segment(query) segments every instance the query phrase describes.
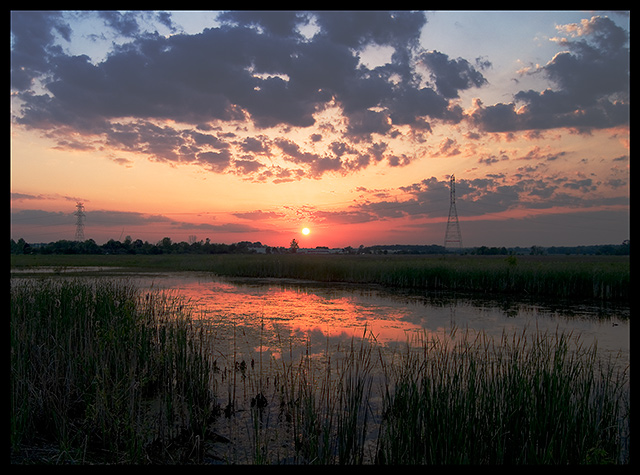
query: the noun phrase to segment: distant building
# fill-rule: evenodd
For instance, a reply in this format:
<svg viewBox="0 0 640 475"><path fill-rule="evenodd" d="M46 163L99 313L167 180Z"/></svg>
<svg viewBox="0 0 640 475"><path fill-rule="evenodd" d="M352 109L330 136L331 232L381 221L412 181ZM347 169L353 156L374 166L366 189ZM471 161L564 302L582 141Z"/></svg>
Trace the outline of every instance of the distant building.
<svg viewBox="0 0 640 475"><path fill-rule="evenodd" d="M330 254L340 254L344 253L344 250L340 248L335 248L331 249L324 247L320 247L316 248L299 248L296 253L305 254L327 255Z"/></svg>
<svg viewBox="0 0 640 475"><path fill-rule="evenodd" d="M252 246L248 247L249 252L254 252L260 254L266 254L267 248L266 246L257 246L255 247Z"/></svg>

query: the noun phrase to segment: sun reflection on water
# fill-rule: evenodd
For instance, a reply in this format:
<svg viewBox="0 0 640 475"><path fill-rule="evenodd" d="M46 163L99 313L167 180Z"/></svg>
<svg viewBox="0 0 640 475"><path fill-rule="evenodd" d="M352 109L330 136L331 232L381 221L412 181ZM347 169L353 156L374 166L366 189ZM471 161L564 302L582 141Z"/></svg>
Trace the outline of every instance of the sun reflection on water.
<svg viewBox="0 0 640 475"><path fill-rule="evenodd" d="M503 332L510 333L528 327L537 331L567 330L584 335L583 342L587 344L597 340L599 349L628 356L628 308L618 317L599 319L597 309L571 309L567 312L540 304L517 302L486 302L457 298L449 299L391 293L376 287L328 285L269 279L221 279L209 274L188 274L157 276L146 280L146 285L169 290L184 298L196 320L207 327L220 349L227 347L229 354L251 358L258 354L270 355L276 358L326 354L365 336L386 347L397 348L416 337L424 341L447 338L453 328L474 332L481 331L499 339Z"/></svg>
<svg viewBox="0 0 640 475"><path fill-rule="evenodd" d="M379 301L367 303L356 295L329 290L320 295L315 292L307 292L301 289L285 288L280 285L237 285L215 280L205 280L182 279L175 282L164 282L186 299L192 308L194 317L213 326L221 339L233 338L240 347L250 348L256 352L268 352L279 358L283 352L304 351L310 354L319 354L326 350L327 345L336 346L366 335L381 343L406 342L408 332L423 331L422 326L407 319L411 314L411 310Z"/></svg>

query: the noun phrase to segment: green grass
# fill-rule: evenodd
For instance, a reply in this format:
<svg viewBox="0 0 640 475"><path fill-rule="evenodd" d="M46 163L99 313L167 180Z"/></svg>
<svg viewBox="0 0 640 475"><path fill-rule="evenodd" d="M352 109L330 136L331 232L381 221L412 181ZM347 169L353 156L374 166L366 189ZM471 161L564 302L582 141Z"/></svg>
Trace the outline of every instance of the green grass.
<svg viewBox="0 0 640 475"><path fill-rule="evenodd" d="M599 367L595 347L583 348L567 334L524 333L505 335L498 344L481 333L475 336L465 335L450 342L432 341L427 352L407 354L392 376L393 386L385 388L385 411L378 455L380 463L403 464L581 464L595 462L594 453L599 450L600 462L615 462L621 452L620 421L630 408L619 398L624 392L619 380L606 368Z"/></svg>
<svg viewBox="0 0 640 475"><path fill-rule="evenodd" d="M215 432L226 426L235 435L217 459L224 463L280 464L557 464L628 463L629 375L613 362L600 359L596 347L584 347L579 339L565 333L547 334L530 329L494 340L483 333L446 332L439 336L408 341L404 351L383 347L367 332L343 348L327 348L321 357L286 358L288 340L282 336L282 357L265 360L257 353L252 361L239 360L235 340L233 354L226 356L214 333L191 318L178 299L164 293L143 293L125 279L13 279L11 285L10 436L12 463L203 463L216 443ZM33 458L34 447L51 448ZM227 411L219 412L220 404L228 403Z"/></svg>
<svg viewBox="0 0 640 475"><path fill-rule="evenodd" d="M130 271L140 270L155 271L205 271L225 276L289 278L329 282L347 282L363 284L377 284L390 287L436 291L448 291L524 295L532 297L628 301L630 297L630 265L628 256L470 256L388 256L354 255L317 256L284 254L278 255L196 255L179 254L154 256L120 255L107 256L79 255L11 255L11 268L24 269L40 266L51 266L59 269L76 266L115 266Z"/></svg>
<svg viewBox="0 0 640 475"><path fill-rule="evenodd" d="M282 363L276 379L259 387L270 403L251 413L255 459L250 462L337 465L368 464L391 465L466 464L489 465L512 464L628 464L629 399L627 374L600 360L595 347L583 347L578 339L564 333L548 334L532 330L516 334L505 334L498 342L482 333L476 334L452 332L441 337L408 342L405 352L389 353L368 336L335 353L329 351L320 362L304 356L297 362ZM257 379L259 375L249 372L246 378Z"/></svg>
<svg viewBox="0 0 640 475"><path fill-rule="evenodd" d="M121 280L95 282L46 279L12 281L10 336L11 343L10 396L11 412L11 449L43 440L53 441L58 448L56 462L82 460L88 452L107 462L139 462L150 459L164 460L167 454L153 450L154 444L165 447L185 429L195 435L201 433L216 409L209 382L211 371L202 346L202 335L193 326L190 318L181 312L175 300L161 294L148 293L143 296L131 283Z"/></svg>

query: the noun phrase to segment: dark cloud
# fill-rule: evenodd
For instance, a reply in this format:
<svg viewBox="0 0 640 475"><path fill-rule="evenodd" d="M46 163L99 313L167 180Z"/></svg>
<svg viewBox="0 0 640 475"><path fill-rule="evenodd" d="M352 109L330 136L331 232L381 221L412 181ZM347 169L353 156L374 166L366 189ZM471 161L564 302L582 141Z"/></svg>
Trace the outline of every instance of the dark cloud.
<svg viewBox="0 0 640 475"><path fill-rule="evenodd" d="M236 170L242 175L253 175L261 169L265 166L260 162L256 160L250 159L241 159L239 160L235 160L233 164L234 164Z"/></svg>
<svg viewBox="0 0 640 475"><path fill-rule="evenodd" d="M325 36L335 43L358 49L370 43L381 45L389 45L399 48L412 47L416 45L422 28L426 23L426 18L422 12L405 12L367 11L354 12L332 11L313 12L318 24L321 28L321 35Z"/></svg>
<svg viewBox="0 0 640 475"><path fill-rule="evenodd" d="M277 219L281 218L285 215L282 213L271 211L265 212L261 210L257 210L251 212L233 213L234 216L244 219L253 220L264 220Z"/></svg>
<svg viewBox="0 0 640 475"><path fill-rule="evenodd" d="M348 130L349 135L356 137L365 137L370 141L372 133L373 134L385 135L392 127L391 121L387 112L383 111L376 111L365 109L350 114Z"/></svg>
<svg viewBox="0 0 640 475"><path fill-rule="evenodd" d="M129 226L145 224L164 223L169 224L174 221L162 215L150 215L134 212L113 211L103 210L92 210L85 212L87 223L91 223L92 226ZM11 217L12 223L17 224L40 226L58 226L63 225L70 226L70 230L76 222L76 218L73 212L54 212L35 209L26 209L24 210L12 210Z"/></svg>
<svg viewBox="0 0 640 475"><path fill-rule="evenodd" d="M139 33L140 29L139 28L137 16L135 12L127 12L123 13L115 11L99 11L98 13L99 17L103 19L106 24L115 30L121 35L127 37L131 37Z"/></svg>
<svg viewBox="0 0 640 475"><path fill-rule="evenodd" d="M99 226L130 226L144 224L165 223L170 224L172 220L166 216L154 214L151 215L135 212L100 210L90 210L85 212L86 216L86 221L92 225Z"/></svg>
<svg viewBox="0 0 640 475"><path fill-rule="evenodd" d="M466 218L501 212L525 207L529 209L550 209L556 207L588 208L593 206L614 205L628 205L628 198L622 197L604 198L596 193L601 184L587 177L568 177L560 176L543 180L521 174L514 178L501 175L489 175L485 178L472 179L456 178L456 195L457 211L460 218ZM432 177L398 189L403 193L403 200L387 199L371 201L365 198L359 204L351 206L353 214L364 213L372 220L383 220L403 217L420 218L444 218L448 216L450 201L449 181ZM584 193L590 193L590 198L586 199Z"/></svg>
<svg viewBox="0 0 640 475"><path fill-rule="evenodd" d="M35 226L39 227L60 226L67 226L72 227L76 219L72 213L44 211L45 210L28 209L23 210L11 210L11 222L12 226Z"/></svg>
<svg viewBox="0 0 640 475"><path fill-rule="evenodd" d="M218 20L228 23L244 26L255 26L260 28L267 34L283 37L300 36L299 26L308 23L308 17L304 12L284 11L233 11L231 12L223 12L218 16Z"/></svg>
<svg viewBox="0 0 640 475"><path fill-rule="evenodd" d="M260 229L250 225L241 223L194 223L186 221L178 221L164 215L133 212L105 210L85 210L86 220L86 226L94 230L107 228L118 229L129 229L139 226L159 224L177 229L200 231L209 231L219 233L244 233L260 231ZM54 212L35 209L11 210L11 219L12 225L29 226L37 229L37 234L47 236L48 232L42 233L41 229L45 227L62 227L73 231L76 218L73 212Z"/></svg>
<svg viewBox="0 0 640 475"><path fill-rule="evenodd" d="M163 35L148 29L153 20L171 31L178 31L167 12L106 12L73 14L75 19L86 19L95 14L110 32L120 34L129 41L116 43L104 60L96 62L86 55L69 56L57 44L57 38L70 39L69 13L36 12L12 13L12 85L21 108L14 118L19 124L60 135L60 146L72 143L62 135L72 131L85 136L102 137L109 146L148 154L151 159L175 163L181 161L204 163L213 171L226 170L232 157L222 149L230 145L212 134L203 134L212 123L251 121L255 127L311 127L316 125L316 113L332 105L341 108L347 121L345 141L373 142L375 135L389 134L399 125L415 125L427 129L431 120L461 121L462 113L448 102L461 89L482 85L482 75L466 62L428 54L421 59L430 63L436 89L420 86L415 60L419 53L418 40L427 20L423 12L223 12L219 17L220 25L195 34ZM313 177L330 170L352 170L368 163L364 153L347 164L338 157L299 152L288 156L305 167ZM389 63L369 70L360 63L360 54L367 45L391 46L394 52ZM168 119L200 130L180 133L155 124ZM254 152L260 139L247 139L240 145L245 153ZM245 172L260 169L239 157L235 159ZM313 37L301 33L309 25L316 29ZM33 88L37 79L43 87Z"/></svg>
<svg viewBox="0 0 640 475"><path fill-rule="evenodd" d="M431 76L435 83L437 91L445 98L457 98L459 90L464 90L474 87L480 87L486 84L487 80L467 60L460 58L451 61L447 55L436 51L422 53L421 59L431 72ZM486 63L483 67L487 67Z"/></svg>
<svg viewBox="0 0 640 475"><path fill-rule="evenodd" d="M543 75L556 85L557 89L548 88L540 92L530 90L517 92L512 103L503 103L487 106L478 101L474 110L469 117L472 123L485 131L495 132L566 127L581 129L604 128L629 124L629 57L628 38L626 32L606 17L593 17L590 21L565 27L565 31L572 34L572 38L559 40L560 45L567 50L557 53L545 66L536 69L530 74Z"/></svg>
<svg viewBox="0 0 640 475"><path fill-rule="evenodd" d="M246 224L238 223L210 224L212 223L200 223L196 224L187 222L174 222L173 225L178 228L183 229L188 229L204 231L209 231L219 233L240 233L238 234L246 233L263 231L262 229L252 226Z"/></svg>
<svg viewBox="0 0 640 475"><path fill-rule="evenodd" d="M259 138L253 137L247 137L241 144L241 148L244 152L256 154L262 154L269 155L269 147L267 143Z"/></svg>
<svg viewBox="0 0 640 475"><path fill-rule="evenodd" d="M51 63L51 58L61 54L61 48L54 46L54 42L56 33L60 34L67 42L70 38L70 26L63 20L62 13L30 11L17 12L13 11L11 15L11 87L18 91L28 90L37 76L50 73Z"/></svg>
<svg viewBox="0 0 640 475"><path fill-rule="evenodd" d="M10 197L11 201L36 200L61 200L78 202L79 201L88 201L78 197L74 197L65 195L61 195L56 193L52 194L36 194L38 195L23 193L15 192L11 192Z"/></svg>
<svg viewBox="0 0 640 475"><path fill-rule="evenodd" d="M570 38L560 41L564 51L531 73L546 78L555 86L541 91L519 91L510 103L485 104L478 100L466 117L457 101L461 92L487 84L482 72L492 64L486 59L451 58L442 52L422 50L418 43L423 28L428 26L424 12L334 12L238 11L221 13L217 25L196 34L161 34L153 29L153 23L172 32L179 31L168 12L11 12L11 86L18 109L12 120L57 138L59 148L78 149L104 146L147 155L152 160L173 164L184 163L199 165L212 172L251 175L257 180L280 182L320 176L327 172L348 173L385 160L393 167L411 163L411 157L392 152L388 142L404 125L428 133L436 122L456 124L465 119L482 131L499 132L567 127L584 128L605 127L629 123L629 52L627 35L610 20L600 17L564 30ZM85 55L70 55L60 46L71 39L71 20L99 19L107 32L122 36L104 59L97 60ZM305 149L285 134L293 127L306 127L312 144L319 145L330 125L334 131L343 130L345 135L325 148ZM280 138L266 139L259 130L253 137L223 135L221 125L239 126L245 121L258 129L279 127ZM366 47L372 45L391 47L392 55L386 64L369 68L359 60ZM343 113L339 121L318 123L318 113L333 107ZM270 157L277 147L282 151L286 164L263 163L256 156ZM443 143L441 153L450 157L460 151L455 143ZM505 157L479 157L487 164Z"/></svg>
<svg viewBox="0 0 640 475"><path fill-rule="evenodd" d="M229 152L224 150L219 152L201 152L197 154L197 158L198 162L205 165L205 167L215 172L221 172L225 170L230 164L231 158Z"/></svg>

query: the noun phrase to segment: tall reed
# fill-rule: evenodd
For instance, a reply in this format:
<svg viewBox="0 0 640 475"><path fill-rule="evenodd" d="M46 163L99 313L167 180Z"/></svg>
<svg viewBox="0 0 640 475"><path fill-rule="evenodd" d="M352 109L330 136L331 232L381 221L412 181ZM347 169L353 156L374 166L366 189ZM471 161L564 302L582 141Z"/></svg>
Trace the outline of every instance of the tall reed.
<svg viewBox="0 0 640 475"><path fill-rule="evenodd" d="M389 464L579 464L599 462L622 463L628 458L626 442L629 409L624 374L613 374L610 366L601 366L594 347L584 348L578 341L563 333L550 335L533 331L510 335L504 334L499 344L480 333L473 337L469 334L450 340L433 339L423 342L423 352L407 352L400 365L388 366L384 419L382 423L377 462Z"/></svg>
<svg viewBox="0 0 640 475"><path fill-rule="evenodd" d="M139 269L212 272L224 276L304 279L327 282L345 282L370 284L435 291L455 291L526 295L532 297L595 299L611 301L630 301L630 265L628 256L520 256L445 255L308 255L286 254L260 255L196 255L154 255L12 255L12 265L24 269L33 266L118 266L135 271Z"/></svg>
<svg viewBox="0 0 640 475"><path fill-rule="evenodd" d="M303 354L298 361L281 359L269 367L271 379L247 371L247 377L264 382L253 388L265 397L260 408L252 401L251 410L244 414L250 419L252 457L227 460L236 463L275 464L287 463L304 464L553 464L629 463L629 390L627 373L615 371L613 361L601 361L595 346L584 347L579 338L562 332L551 334L531 329L494 339L483 333L460 332L454 329L451 333L409 341L403 353L379 346L371 335L353 339L349 348L327 350L322 359Z"/></svg>
<svg viewBox="0 0 640 475"><path fill-rule="evenodd" d="M302 279L329 282L343 282L373 284L399 288L406 288L436 291L455 291L503 294L515 294L540 297L610 300L627 301L630 297L630 284L629 261L628 257L610 256L522 256L507 258L496 256L388 256L366 255L338 255L320 256L287 254L281 255L219 255L193 261L185 260L180 262L184 269L212 271L221 275L243 277L269 277Z"/></svg>
<svg viewBox="0 0 640 475"><path fill-rule="evenodd" d="M216 410L210 388L210 366L203 349L202 337L178 302L166 294L152 293L141 294L131 282L120 280L21 280L11 281L10 365L11 447L15 451L22 445L44 440L58 447L56 458L80 462L88 452L95 458L110 462L137 462L166 459L171 456L162 449L186 430L191 434L201 434Z"/></svg>

